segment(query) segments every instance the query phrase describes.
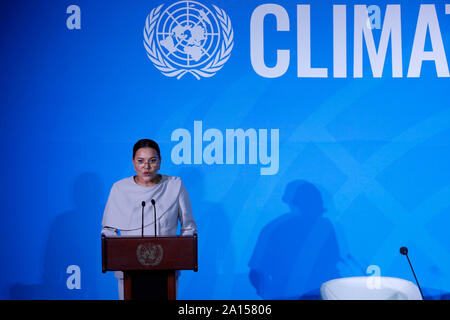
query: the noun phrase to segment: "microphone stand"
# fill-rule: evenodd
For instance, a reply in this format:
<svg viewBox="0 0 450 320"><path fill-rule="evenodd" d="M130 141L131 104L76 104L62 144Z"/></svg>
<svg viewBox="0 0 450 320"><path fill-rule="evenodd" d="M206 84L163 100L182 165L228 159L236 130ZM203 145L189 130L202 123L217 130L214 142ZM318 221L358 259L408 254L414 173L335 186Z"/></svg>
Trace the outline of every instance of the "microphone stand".
<svg viewBox="0 0 450 320"><path fill-rule="evenodd" d="M156 223L157 223L156 218L156 211L155 200L153 199L152 198L151 202L153 206L154 210L154 235L156 238L157 234Z"/></svg>
<svg viewBox="0 0 450 320"><path fill-rule="evenodd" d="M141 218L142 216L141 232L141 237L144 237L144 208L146 204L145 201L142 201L141 206L142 204L142 211Z"/></svg>
<svg viewBox="0 0 450 320"><path fill-rule="evenodd" d="M419 289L421 295L423 300L425 300L420 286L413 268L409 258L408 255L408 249L405 247L401 247L400 249L400 253L403 255L405 255L407 259L411 269L414 277Z"/></svg>

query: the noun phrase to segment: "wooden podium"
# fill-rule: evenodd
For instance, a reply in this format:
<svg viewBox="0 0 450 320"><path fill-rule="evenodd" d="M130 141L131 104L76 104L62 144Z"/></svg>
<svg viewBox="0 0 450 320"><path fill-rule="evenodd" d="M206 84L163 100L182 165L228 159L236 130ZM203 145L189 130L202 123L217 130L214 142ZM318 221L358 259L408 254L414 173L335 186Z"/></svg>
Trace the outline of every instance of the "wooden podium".
<svg viewBox="0 0 450 320"><path fill-rule="evenodd" d="M102 235L102 272L111 271L124 271L124 300L176 300L177 294L177 270L198 270L197 247L197 233L192 236L169 236L147 237L131 236L109 237Z"/></svg>

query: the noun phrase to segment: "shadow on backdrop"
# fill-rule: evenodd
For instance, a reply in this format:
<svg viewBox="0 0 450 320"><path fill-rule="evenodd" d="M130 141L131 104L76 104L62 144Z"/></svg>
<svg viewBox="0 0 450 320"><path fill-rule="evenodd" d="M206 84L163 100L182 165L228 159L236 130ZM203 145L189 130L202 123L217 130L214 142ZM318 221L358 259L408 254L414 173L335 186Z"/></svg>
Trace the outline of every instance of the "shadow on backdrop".
<svg viewBox="0 0 450 320"><path fill-rule="evenodd" d="M110 295L108 290L107 277L101 273L101 244L100 240L101 220L104 207L102 203L103 188L100 177L94 173L83 173L74 181L73 194L75 209L63 213L57 216L51 225L48 237L42 264L43 272L41 284L32 285L14 284L10 290L11 299L54 299L58 300L73 299L105 299L116 298L116 294ZM100 298L99 285L102 281L106 286L106 291ZM116 290L114 282L112 291Z"/></svg>
<svg viewBox="0 0 450 320"><path fill-rule="evenodd" d="M335 232L330 221L323 216L325 210L321 193L313 184L303 180L294 180L287 185L283 196L282 201L289 205L290 211L271 222L262 229L249 264L250 269L249 278L257 293L262 299L320 299L319 292L321 283L340 276L337 265L340 260L340 254Z"/></svg>
<svg viewBox="0 0 450 320"><path fill-rule="evenodd" d="M198 229L198 263L199 267L197 273L183 271L180 281L185 289L180 294L180 299L215 299L215 295L221 274L233 269L233 262L227 253L232 253L230 237L230 222L220 203L207 201L205 198L204 186L204 177L200 169L192 168L184 168L179 174L189 194L191 200L194 216Z"/></svg>

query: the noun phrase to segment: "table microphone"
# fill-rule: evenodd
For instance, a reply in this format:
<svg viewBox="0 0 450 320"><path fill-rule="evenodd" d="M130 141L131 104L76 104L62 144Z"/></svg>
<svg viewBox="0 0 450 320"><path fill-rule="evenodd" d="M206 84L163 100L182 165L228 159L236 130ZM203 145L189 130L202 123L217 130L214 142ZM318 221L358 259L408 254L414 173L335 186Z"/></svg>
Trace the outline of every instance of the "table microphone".
<svg viewBox="0 0 450 320"><path fill-rule="evenodd" d="M154 236L156 237L157 232L156 227L156 211L155 200L153 199L152 198L151 202L154 208Z"/></svg>
<svg viewBox="0 0 450 320"><path fill-rule="evenodd" d="M146 204L145 201L142 201L141 206L142 204L142 217L141 232L141 236L144 237L144 208Z"/></svg>
<svg viewBox="0 0 450 320"><path fill-rule="evenodd" d="M407 247L402 247L401 246L400 251L401 254L406 256L411 269L418 287L423 300L425 300L420 286L418 281L411 263L409 258L408 255L408 251Z"/></svg>

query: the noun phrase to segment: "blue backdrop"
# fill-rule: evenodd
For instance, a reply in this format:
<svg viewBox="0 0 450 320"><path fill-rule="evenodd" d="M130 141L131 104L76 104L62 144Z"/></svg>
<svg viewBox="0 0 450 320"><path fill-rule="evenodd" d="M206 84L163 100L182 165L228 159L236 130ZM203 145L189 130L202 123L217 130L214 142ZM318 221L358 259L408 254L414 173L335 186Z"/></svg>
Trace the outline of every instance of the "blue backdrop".
<svg viewBox="0 0 450 320"><path fill-rule="evenodd" d="M394 9L388 12L395 18L386 18L390 1L342 0L333 17L333 1L276 1L272 8L265 1L203 0L199 3L182 1L95 1L13 0L0 2L1 178L0 299L117 299L116 281L112 273L101 274L100 235L102 214L112 183L134 173L131 160L132 145L141 138L151 138L159 142L162 152L162 173L181 177L190 195L199 231L199 272L183 271L178 296L183 299L285 299L316 298L321 282L338 277L380 274L414 281L405 257L399 255L399 246L408 246L411 259L427 298L446 299L450 291L450 184L450 111L448 101L449 81L447 59L450 49L450 7L443 1L432 1L424 8L419 0L397 1L401 8L401 40ZM360 36L358 5L377 6L367 11L375 46L382 47L382 33L392 27L381 77L374 72L379 57L370 52L369 32ZM298 68L309 63L304 46L310 49L310 68L327 68L327 74L308 77ZM246 144L226 146L240 129L247 133ZM71 289L73 272L68 266L78 266L81 276L79 286ZM310 12L310 47L304 24ZM362 75L357 76L359 51L362 50ZM188 16L203 30L185 24ZM422 56L418 75L409 69L415 67Z"/></svg>

